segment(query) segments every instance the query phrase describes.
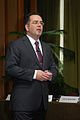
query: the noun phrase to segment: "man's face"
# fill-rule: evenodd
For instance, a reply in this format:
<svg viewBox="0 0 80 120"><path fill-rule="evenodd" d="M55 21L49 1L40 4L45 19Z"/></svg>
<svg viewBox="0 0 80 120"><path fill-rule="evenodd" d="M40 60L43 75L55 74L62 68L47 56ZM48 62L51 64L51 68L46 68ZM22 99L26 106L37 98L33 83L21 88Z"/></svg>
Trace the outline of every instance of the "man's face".
<svg viewBox="0 0 80 120"><path fill-rule="evenodd" d="M43 24L44 24L41 17L38 15L32 15L31 17L30 15L30 20L29 24L26 24L25 27L28 35L35 39L35 40L39 38L41 36L43 29Z"/></svg>

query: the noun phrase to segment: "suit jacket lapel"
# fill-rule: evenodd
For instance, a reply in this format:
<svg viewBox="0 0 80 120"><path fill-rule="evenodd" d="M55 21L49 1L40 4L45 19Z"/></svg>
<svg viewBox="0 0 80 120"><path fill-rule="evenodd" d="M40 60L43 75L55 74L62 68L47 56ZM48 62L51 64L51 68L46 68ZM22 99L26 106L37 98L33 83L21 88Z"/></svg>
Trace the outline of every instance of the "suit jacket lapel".
<svg viewBox="0 0 80 120"><path fill-rule="evenodd" d="M46 48L43 42L41 42L43 54L43 70L45 70L46 64L46 56L47 58Z"/></svg>
<svg viewBox="0 0 80 120"><path fill-rule="evenodd" d="M33 54L32 59L34 59L37 64L41 67L40 63L37 57L32 45L30 41L27 36L24 36L24 41L25 45L29 46L29 49L32 54L33 52L32 56Z"/></svg>

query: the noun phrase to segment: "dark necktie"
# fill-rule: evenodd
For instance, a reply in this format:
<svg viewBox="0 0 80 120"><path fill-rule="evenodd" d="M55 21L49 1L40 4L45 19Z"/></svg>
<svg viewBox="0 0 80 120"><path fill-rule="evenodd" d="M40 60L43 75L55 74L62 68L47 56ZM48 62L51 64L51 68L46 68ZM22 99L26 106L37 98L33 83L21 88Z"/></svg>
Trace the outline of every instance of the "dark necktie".
<svg viewBox="0 0 80 120"><path fill-rule="evenodd" d="M35 43L36 47L37 55L38 55L38 59L42 67L43 65L43 57L39 48L39 42L36 41Z"/></svg>

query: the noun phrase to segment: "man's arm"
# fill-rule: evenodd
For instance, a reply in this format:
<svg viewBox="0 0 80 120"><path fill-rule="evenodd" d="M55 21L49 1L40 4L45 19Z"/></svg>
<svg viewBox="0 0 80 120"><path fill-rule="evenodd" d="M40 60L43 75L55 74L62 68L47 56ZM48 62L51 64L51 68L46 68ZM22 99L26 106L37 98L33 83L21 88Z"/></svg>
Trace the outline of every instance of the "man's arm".
<svg viewBox="0 0 80 120"><path fill-rule="evenodd" d="M6 73L12 77L25 80L29 80L30 81L31 80L32 81L35 70L31 69L23 68L19 66L20 58L20 54L18 50L15 46L17 44L14 45L12 41L11 44L9 46L6 56L5 71Z"/></svg>

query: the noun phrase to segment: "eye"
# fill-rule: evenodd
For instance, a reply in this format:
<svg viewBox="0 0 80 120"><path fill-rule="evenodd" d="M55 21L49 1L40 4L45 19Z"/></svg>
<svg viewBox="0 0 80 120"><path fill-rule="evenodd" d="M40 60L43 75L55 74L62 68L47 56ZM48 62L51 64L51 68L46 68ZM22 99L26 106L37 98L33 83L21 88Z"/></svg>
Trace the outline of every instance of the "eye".
<svg viewBox="0 0 80 120"><path fill-rule="evenodd" d="M38 24L38 21L33 21L33 24Z"/></svg>
<svg viewBox="0 0 80 120"><path fill-rule="evenodd" d="M45 25L44 24L43 20L42 22L40 22L41 25Z"/></svg>
<svg viewBox="0 0 80 120"><path fill-rule="evenodd" d="M36 25L37 24L41 24L43 27L44 23L43 21L38 22L40 21L34 21L31 23Z"/></svg>

